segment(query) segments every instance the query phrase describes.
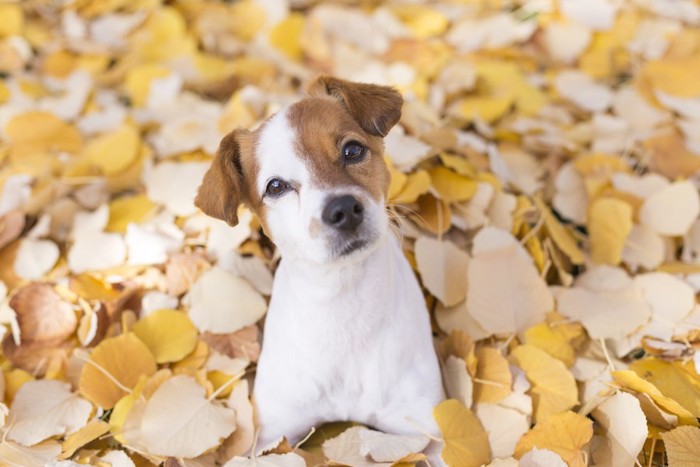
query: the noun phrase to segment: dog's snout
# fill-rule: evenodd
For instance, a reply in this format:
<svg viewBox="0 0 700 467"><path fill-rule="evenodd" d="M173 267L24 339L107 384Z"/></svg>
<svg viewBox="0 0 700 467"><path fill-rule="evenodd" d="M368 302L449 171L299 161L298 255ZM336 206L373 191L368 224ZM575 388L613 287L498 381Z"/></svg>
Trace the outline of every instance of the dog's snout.
<svg viewBox="0 0 700 467"><path fill-rule="evenodd" d="M355 230L362 222L364 209L363 205L354 197L350 195L345 195L333 198L326 204L322 214L322 219L324 223L332 227L340 230L351 231Z"/></svg>

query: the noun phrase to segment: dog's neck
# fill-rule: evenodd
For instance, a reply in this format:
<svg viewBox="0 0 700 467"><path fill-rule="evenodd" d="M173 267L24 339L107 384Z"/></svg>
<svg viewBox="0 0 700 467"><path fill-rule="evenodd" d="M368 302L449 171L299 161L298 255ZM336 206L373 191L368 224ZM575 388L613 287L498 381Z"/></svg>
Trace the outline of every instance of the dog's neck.
<svg viewBox="0 0 700 467"><path fill-rule="evenodd" d="M392 295L398 283L406 278L399 279L397 271L403 268L412 274L400 248L398 239L389 230L377 242L359 257L351 257L345 260L328 264L320 264L296 258L292 259L282 258L275 280L286 282L286 291L296 294L302 294L309 302L322 302L330 300L345 300L360 301L371 298L366 294L380 295L385 298Z"/></svg>

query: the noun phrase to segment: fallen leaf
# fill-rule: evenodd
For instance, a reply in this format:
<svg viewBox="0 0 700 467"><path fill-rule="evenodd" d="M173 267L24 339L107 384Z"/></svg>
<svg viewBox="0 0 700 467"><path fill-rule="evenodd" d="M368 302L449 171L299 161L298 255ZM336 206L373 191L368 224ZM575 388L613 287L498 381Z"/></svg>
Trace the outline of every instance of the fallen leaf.
<svg viewBox="0 0 700 467"><path fill-rule="evenodd" d="M15 396L10 408L10 415L13 419L13 423L7 435L10 440L15 441L25 446L32 446L53 436L73 433L87 424L89 417L93 410L93 406L86 400L72 393L69 384L59 381L44 380L42 381L29 381L22 386Z"/></svg>
<svg viewBox="0 0 700 467"><path fill-rule="evenodd" d="M612 265L616 265L620 263L627 238L633 226L632 221L633 211L631 206L624 201L613 198L600 198L592 203L588 215L588 228L592 258L594 262Z"/></svg>
<svg viewBox="0 0 700 467"><path fill-rule="evenodd" d="M689 229L700 213L700 197L697 189L690 181L674 183L663 189L658 191L647 198L639 211L639 216L641 223L648 226L660 234L672 236L684 235Z"/></svg>
<svg viewBox="0 0 700 467"><path fill-rule="evenodd" d="M10 299L9 306L15 311L19 328L21 340L27 343L38 343L43 346L50 346L58 344L66 340L75 332L77 325L77 318L72 306L69 302L64 301L49 284L33 283L18 289Z"/></svg>
<svg viewBox="0 0 700 467"><path fill-rule="evenodd" d="M491 456L487 434L473 412L454 399L448 399L435 406L433 414L442 434L445 444L441 454L442 459L449 465L468 467L473 466L480 466L490 461Z"/></svg>
<svg viewBox="0 0 700 467"><path fill-rule="evenodd" d="M224 467L305 467L306 463L302 457L295 453L287 453L285 454L270 454L260 457L249 458L237 457L224 464Z"/></svg>
<svg viewBox="0 0 700 467"><path fill-rule="evenodd" d="M524 370L528 380L532 384L531 393L533 398L534 412L533 418L537 423L542 422L554 415L572 408L578 404L578 390L575 380L563 363L538 348L527 345L521 345L512 350L510 357L511 362Z"/></svg>
<svg viewBox="0 0 700 467"><path fill-rule="evenodd" d="M695 372L691 362L690 367L680 362L669 362L656 358L649 358L633 362L628 368L653 384L660 390L662 394L675 400L696 417L700 417L700 379Z"/></svg>
<svg viewBox="0 0 700 467"><path fill-rule="evenodd" d="M88 361L83 368L80 378L79 388L81 393L88 399L102 408L112 408L116 402L127 394L136 384L142 375L149 376L156 372L156 362L148 347L144 344L131 332L117 337L105 339L93 350Z"/></svg>
<svg viewBox="0 0 700 467"><path fill-rule="evenodd" d="M434 295L447 306L453 306L465 299L467 288L467 270L469 262L469 255L450 242L435 240L428 237L420 237L415 244L415 254L419 272L424 286Z"/></svg>
<svg viewBox="0 0 700 467"><path fill-rule="evenodd" d="M592 413L595 420L599 422L605 431L606 435L606 443L597 450L594 455L595 461L609 465L633 465L643 446L648 434L646 419L642 411L638 400L629 394L620 392L608 399L596 408Z"/></svg>
<svg viewBox="0 0 700 467"><path fill-rule="evenodd" d="M257 322L265 313L267 306L262 296L247 282L219 268L213 268L204 272L193 285L185 300L190 305L189 314L192 321L201 332L209 331L219 333L231 333Z"/></svg>
<svg viewBox="0 0 700 467"><path fill-rule="evenodd" d="M194 350L197 340L197 331L186 313L174 310L157 310L134 324L132 331L150 350L158 364L180 361Z"/></svg>
<svg viewBox="0 0 700 467"><path fill-rule="evenodd" d="M676 428L668 432L661 434L668 458L669 465L676 467L691 467L697 462L698 456L698 445L700 445L700 428L684 426Z"/></svg>
<svg viewBox="0 0 700 467"><path fill-rule="evenodd" d="M552 296L523 247L507 232L494 228L487 227L480 230L474 239L471 258L468 268L467 308L471 316L487 331L494 334L503 333L523 332L531 326L543 320L545 313L553 309ZM509 294L502 293L503 288L509 289Z"/></svg>
<svg viewBox="0 0 700 467"><path fill-rule="evenodd" d="M493 457L507 457L514 454L517 441L530 429L530 421L528 416L516 410L494 404L483 403L476 405L475 412L488 436L491 452Z"/></svg>
<svg viewBox="0 0 700 467"><path fill-rule="evenodd" d="M593 436L593 423L587 418L569 411L560 413L555 414L543 421L539 422L519 440L515 449L515 457L520 459L534 448L550 450L558 454L570 467L587 466L584 450Z"/></svg>
<svg viewBox="0 0 700 467"><path fill-rule="evenodd" d="M235 411L217 404L205 397L205 389L192 378L184 375L173 377L163 383L147 402L141 423L141 440L153 455L193 458L215 447L235 430L236 424Z"/></svg>

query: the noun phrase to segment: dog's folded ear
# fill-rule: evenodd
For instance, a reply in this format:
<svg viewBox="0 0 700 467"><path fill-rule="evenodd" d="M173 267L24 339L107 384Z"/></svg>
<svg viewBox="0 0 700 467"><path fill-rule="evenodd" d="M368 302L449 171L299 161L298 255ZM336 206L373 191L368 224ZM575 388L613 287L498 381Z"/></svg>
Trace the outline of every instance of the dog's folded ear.
<svg viewBox="0 0 700 467"><path fill-rule="evenodd" d="M353 117L367 133L377 136L384 137L389 131L400 119L403 100L401 94L391 87L362 83L355 83L331 77L324 76L318 78L308 86L307 92L312 96L330 96L341 101Z"/></svg>
<svg viewBox="0 0 700 467"><path fill-rule="evenodd" d="M242 172L240 160L240 137L248 132L244 130L234 130L222 139L216 155L199 188L195 201L195 205L208 215L223 220L233 227L238 223L237 211L239 205L242 201Z"/></svg>

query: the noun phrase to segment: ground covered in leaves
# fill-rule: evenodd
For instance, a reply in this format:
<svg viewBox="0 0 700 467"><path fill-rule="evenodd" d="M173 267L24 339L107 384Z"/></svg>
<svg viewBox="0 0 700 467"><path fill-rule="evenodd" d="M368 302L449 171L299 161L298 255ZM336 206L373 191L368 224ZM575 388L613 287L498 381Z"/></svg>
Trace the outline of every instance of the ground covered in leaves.
<svg viewBox="0 0 700 467"><path fill-rule="evenodd" d="M405 250L426 290L449 399L434 410L445 442L443 458L451 466L697 465L700 454L700 379L695 349L700 344L700 233L698 183L700 147L700 3L693 0L472 0L419 3L282 0L215 1L211 0L28 0L0 2L0 319L3 324L0 464L12 466L74 465L299 466L332 462L360 466L418 462L426 439L388 437L361 427L334 426L320 429L300 448L284 443L257 461L239 458L254 444L254 430L249 393L277 256L252 215L242 208L235 229L201 214L192 204L195 191L222 136L235 127L251 127L300 95L303 84L319 73L397 86L407 98L402 119L385 140L393 177L389 197Z"/></svg>

